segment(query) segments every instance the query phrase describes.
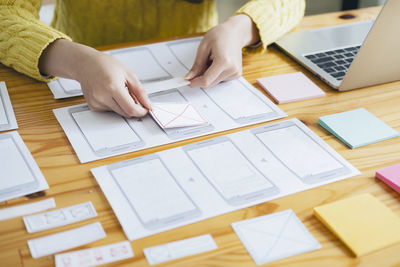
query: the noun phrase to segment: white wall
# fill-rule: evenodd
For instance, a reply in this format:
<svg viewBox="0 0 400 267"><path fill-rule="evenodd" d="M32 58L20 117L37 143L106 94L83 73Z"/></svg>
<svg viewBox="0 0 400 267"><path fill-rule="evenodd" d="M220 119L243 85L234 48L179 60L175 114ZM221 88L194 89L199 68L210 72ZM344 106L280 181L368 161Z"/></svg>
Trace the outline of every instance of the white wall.
<svg viewBox="0 0 400 267"><path fill-rule="evenodd" d="M342 0L306 0L306 15L315 14L328 12L339 11L341 7ZM216 0L220 19L221 22L234 13L234 12L247 2L247 0ZM50 5L42 7L40 14L41 19L49 24L53 15L53 11L54 7ZM363 7L370 6L379 5L383 4L386 0L360 0L360 6ZM51 3L53 1L46 1Z"/></svg>
<svg viewBox="0 0 400 267"><path fill-rule="evenodd" d="M306 13L307 15L337 11L341 10L342 0L306 0ZM220 18L220 21L222 21L233 14L239 7L245 4L248 0L216 0L219 14ZM369 6L382 5L386 0L360 0L360 7L365 7Z"/></svg>

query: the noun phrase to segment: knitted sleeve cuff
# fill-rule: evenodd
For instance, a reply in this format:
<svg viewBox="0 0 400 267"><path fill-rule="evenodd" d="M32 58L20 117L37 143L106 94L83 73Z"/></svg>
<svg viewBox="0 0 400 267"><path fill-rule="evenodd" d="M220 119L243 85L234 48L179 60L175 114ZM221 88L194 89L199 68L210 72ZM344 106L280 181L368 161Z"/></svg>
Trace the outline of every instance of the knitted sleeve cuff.
<svg viewBox="0 0 400 267"><path fill-rule="evenodd" d="M257 26L260 36L261 43L244 48L244 52L260 53L265 51L268 45L276 41L280 37L297 25L304 15L305 5L305 0L252 0L239 9L235 14L244 14L250 17Z"/></svg>
<svg viewBox="0 0 400 267"><path fill-rule="evenodd" d="M9 38L0 38L1 39L5 40L3 44L5 47L5 54L1 55L1 62L5 65L13 68L19 72L41 81L50 81L55 77L43 76L39 70L39 61L40 57L49 44L60 38L71 40L68 36L54 29L39 21L27 20L22 20L16 16L9 16L7 21L11 24L3 34Z"/></svg>

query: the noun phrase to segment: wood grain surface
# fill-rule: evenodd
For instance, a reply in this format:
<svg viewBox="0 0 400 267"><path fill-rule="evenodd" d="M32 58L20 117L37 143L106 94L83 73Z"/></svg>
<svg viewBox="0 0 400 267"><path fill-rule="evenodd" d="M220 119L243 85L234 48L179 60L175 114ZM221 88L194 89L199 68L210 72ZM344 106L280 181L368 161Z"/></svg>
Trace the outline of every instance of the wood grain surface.
<svg viewBox="0 0 400 267"><path fill-rule="evenodd" d="M214 251L169 262L165 266L256 266L230 226L232 222L287 209L293 209L300 219L322 245L320 250L292 257L271 263L270 266L389 266L400 265L400 244L360 258L355 258L345 246L312 215L312 207L367 192L371 193L391 208L396 214L400 215L399 195L375 178L375 170L400 162L400 139L396 138L352 150L347 147L317 124L318 116L364 107L396 130L400 132L400 81L347 92L338 92L331 89L274 47L270 47L267 53L260 55L246 55L243 62L244 77L257 88L256 78L299 71L304 73L326 92L326 97L286 104L278 105L292 118L296 117L302 121L331 146L363 173L359 176L216 217L131 242L135 254L134 258L113 264L125 266L149 266L143 254L143 248L208 233L212 234L219 248ZM121 227L108 202L90 172L91 168L178 146L228 133L216 134L101 160L81 165L66 136L53 115L52 109L83 103L83 96L55 101L46 84L35 81L1 65L0 67L0 81L6 81L19 126L18 130L49 183L50 189L45 192L0 203L0 208L23 204L48 197L54 197L59 208L87 201L92 201L98 213L98 217L82 222L35 234L27 234L21 218L0 222L0 266L54 266L54 257L50 256L37 259L31 257L26 240L72 228L99 220L107 233L107 238L85 246L85 248L108 244L126 239ZM355 11L334 13L305 17L295 30L300 30L340 24L375 18L381 7L375 7ZM146 43L133 43L100 48L106 49ZM354 14L354 19L340 19L343 14ZM245 127L231 132L238 131L252 127Z"/></svg>

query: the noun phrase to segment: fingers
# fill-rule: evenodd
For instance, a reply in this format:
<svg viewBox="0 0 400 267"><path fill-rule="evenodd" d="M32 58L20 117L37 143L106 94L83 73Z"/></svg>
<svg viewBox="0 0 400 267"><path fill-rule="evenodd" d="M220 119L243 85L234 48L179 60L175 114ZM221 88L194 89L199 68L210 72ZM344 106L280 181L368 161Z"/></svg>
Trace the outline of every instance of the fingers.
<svg viewBox="0 0 400 267"><path fill-rule="evenodd" d="M190 80L200 75L206 70L210 55L210 51L208 47L205 43L205 39L203 39L197 51L195 60L193 65L190 71L186 75L184 78L187 80Z"/></svg>
<svg viewBox="0 0 400 267"><path fill-rule="evenodd" d="M124 117L129 118L130 116L123 111L123 110L113 98L108 105L109 109L112 110L120 115Z"/></svg>
<svg viewBox="0 0 400 267"><path fill-rule="evenodd" d="M225 69L223 65L218 62L214 61L210 67L204 72L204 74L198 77L191 80L191 87L197 87L208 88L219 82L218 79L222 76Z"/></svg>
<svg viewBox="0 0 400 267"><path fill-rule="evenodd" d="M135 101L136 103L138 102L144 106L147 110L151 110L151 102L146 92L141 84L136 77L132 72L128 70L127 73L127 85L129 92L131 96Z"/></svg>
<svg viewBox="0 0 400 267"><path fill-rule="evenodd" d="M140 104L136 103L135 102L128 90L128 89L124 87L117 90L113 90L113 92L112 96L115 101L118 105L128 117L141 117L147 114L147 109L143 108ZM117 110L112 109L115 111Z"/></svg>
<svg viewBox="0 0 400 267"><path fill-rule="evenodd" d="M214 86L220 82L230 80L241 76L241 67L234 64L230 64L229 62L219 59L214 61L211 65L204 73L204 74L198 77L191 80L191 87L195 87L208 88Z"/></svg>

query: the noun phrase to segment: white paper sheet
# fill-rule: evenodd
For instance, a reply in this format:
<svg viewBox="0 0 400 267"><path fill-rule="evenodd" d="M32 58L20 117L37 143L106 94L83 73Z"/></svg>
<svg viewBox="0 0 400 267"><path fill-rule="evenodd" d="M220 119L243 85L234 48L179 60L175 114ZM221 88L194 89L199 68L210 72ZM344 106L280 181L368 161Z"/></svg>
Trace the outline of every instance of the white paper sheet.
<svg viewBox="0 0 400 267"><path fill-rule="evenodd" d="M190 103L193 107L208 124L190 127L176 127L172 129L162 129L149 114L143 118L133 118L127 120L112 112L91 112L85 104L62 108L54 110L55 115L65 132L79 159L83 163L117 155L166 144L177 141L223 131L279 118L286 116L282 111L260 92L252 86L244 79L240 79L224 83L206 90L186 86L181 88L157 92L150 95L151 101L155 103ZM212 99L209 93L220 90L225 94L225 97L218 96ZM247 97L244 105L240 105L240 92ZM229 89L237 93L231 94L227 91Z"/></svg>
<svg viewBox="0 0 400 267"><path fill-rule="evenodd" d="M292 210L287 210L233 223L232 227L251 256L257 265L261 265L276 260L281 259L303 253L321 248L321 246L318 242L308 231Z"/></svg>
<svg viewBox="0 0 400 267"><path fill-rule="evenodd" d="M90 201L87 202L68 207L39 214L27 216L23 218L28 233L33 233L54 228L57 227L70 224L97 216L96 210L94 209L93 205Z"/></svg>
<svg viewBox="0 0 400 267"><path fill-rule="evenodd" d="M6 220L26 215L35 213L54 208L56 207L56 204L54 198L49 198L47 199L30 203L17 206L15 206L8 208L4 208L0 209L0 221Z"/></svg>
<svg viewBox="0 0 400 267"><path fill-rule="evenodd" d="M98 222L58 233L37 238L28 240L28 244L31 254L33 258L37 258L57 253L58 252L70 249L91 243L92 242L105 238L106 234L103 228L99 222Z"/></svg>
<svg viewBox="0 0 400 267"><path fill-rule="evenodd" d="M292 119L285 121L271 124L187 145L110 165L92 169L92 172L119 220L129 240L134 240L233 211L261 203L357 175L359 172L320 138L297 119ZM136 167L130 167L142 162L148 162L158 158L158 165L162 164L164 171L163 180L179 184L181 195L185 194L197 208L191 213L182 213L183 216L173 217L148 227L142 222L133 208L130 201L152 210L155 205L166 205L158 202L166 201L161 197L153 197L150 205L143 200L126 198L123 191L136 190L132 185L126 184L123 190L111 173L126 170L126 179L136 177ZM325 161L330 163L332 156L339 164L335 170L320 169L311 175L299 176L291 170L292 163L281 159L278 154L272 153L259 137L270 132L276 134L277 129L287 129L292 132L291 127L295 127L301 131L294 147L286 147L287 153L297 155L290 160L303 162L306 166L310 166L310 160L314 160L315 156L322 154ZM319 149L312 149L316 153L307 152L303 154L296 152L296 145L309 144L313 141ZM276 138L277 145L284 146L291 141L285 131L277 131L282 134L280 138ZM150 166L143 166L142 172L154 173ZM229 169L237 170L237 174L230 178L231 173ZM154 190L162 190L162 186L158 186L154 183ZM151 179L154 175L141 177ZM207 164L214 164L214 166L204 166Z"/></svg>
<svg viewBox="0 0 400 267"><path fill-rule="evenodd" d="M71 267L96 266L118 261L130 258L134 256L131 245L128 241L120 242L108 245L74 251L55 255L55 262L57 267Z"/></svg>
<svg viewBox="0 0 400 267"><path fill-rule="evenodd" d="M14 112L12 106L5 82L0 82L0 131L4 131L8 130L17 129L18 127Z"/></svg>
<svg viewBox="0 0 400 267"><path fill-rule="evenodd" d="M48 185L40 170L26 146L18 133L14 131L0 135L0 171L1 175L0 184L0 202L48 189Z"/></svg>
<svg viewBox="0 0 400 267"><path fill-rule="evenodd" d="M214 240L210 234L206 234L208 235L204 235L186 239L172 242L160 245L147 248L143 250L146 258L150 265L153 265L172 260L188 256L194 255L213 250L217 249L217 246Z"/></svg>

